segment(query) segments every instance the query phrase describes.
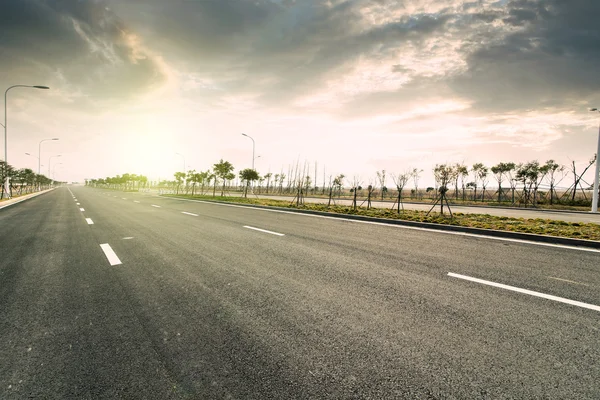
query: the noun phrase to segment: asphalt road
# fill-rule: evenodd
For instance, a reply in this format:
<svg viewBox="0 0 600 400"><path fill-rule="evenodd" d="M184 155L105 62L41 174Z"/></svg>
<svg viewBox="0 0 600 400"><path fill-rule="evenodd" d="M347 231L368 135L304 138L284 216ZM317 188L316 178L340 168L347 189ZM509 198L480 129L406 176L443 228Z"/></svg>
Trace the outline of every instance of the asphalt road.
<svg viewBox="0 0 600 400"><path fill-rule="evenodd" d="M46 398L218 399L321 398L432 398L600 398L600 252L575 249L271 211L77 187L60 189L0 210L0 399ZM461 275L532 291L524 293L461 279ZM561 297L557 299L541 298L540 294Z"/></svg>

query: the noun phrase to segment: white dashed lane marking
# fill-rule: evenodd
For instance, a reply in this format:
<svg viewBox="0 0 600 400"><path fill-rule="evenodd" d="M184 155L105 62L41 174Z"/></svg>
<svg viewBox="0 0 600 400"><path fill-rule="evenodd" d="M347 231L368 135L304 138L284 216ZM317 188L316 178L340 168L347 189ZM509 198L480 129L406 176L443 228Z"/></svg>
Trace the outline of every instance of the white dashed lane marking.
<svg viewBox="0 0 600 400"><path fill-rule="evenodd" d="M285 236L284 234L275 232L262 229L254 227L248 226L244 226L244 228L245 228L257 231L274 235L279 236Z"/></svg>
<svg viewBox="0 0 600 400"><path fill-rule="evenodd" d="M105 254L111 266L118 265L122 264L122 263L114 251L109 244L101 244L100 246Z"/></svg>

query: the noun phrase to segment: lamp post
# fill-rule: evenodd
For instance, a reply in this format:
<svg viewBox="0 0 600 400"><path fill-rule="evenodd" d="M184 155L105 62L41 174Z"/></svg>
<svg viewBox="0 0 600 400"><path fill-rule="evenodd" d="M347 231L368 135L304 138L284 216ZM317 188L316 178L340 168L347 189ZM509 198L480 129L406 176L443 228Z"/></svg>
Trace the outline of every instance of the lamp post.
<svg viewBox="0 0 600 400"><path fill-rule="evenodd" d="M51 166L51 159L57 157L61 157L61 155L53 155L55 156L51 156L49 157L48 170L48 178L50 178Z"/></svg>
<svg viewBox="0 0 600 400"><path fill-rule="evenodd" d="M60 139L58 138L52 138L48 139L44 139L39 142L38 161L39 161L38 166L38 174L41 174L41 166L40 162L41 158L41 144L46 141L57 141Z"/></svg>
<svg viewBox="0 0 600 400"><path fill-rule="evenodd" d="M37 157L31 154L26 152L25 154L38 159L38 161L39 161L39 157ZM39 166L39 162L38 163ZM39 175L39 172L38 173Z"/></svg>
<svg viewBox="0 0 600 400"><path fill-rule="evenodd" d="M594 181L593 191L592 208L591 212L596 213L598 212L598 202L599 190L600 170L600 129L599 127L598 142L598 146L596 156L596 163ZM593 108L589 111L596 112L600 112L600 110L596 108Z"/></svg>
<svg viewBox="0 0 600 400"><path fill-rule="evenodd" d="M5 94L5 99L4 106L5 104L4 126L3 124L4 130L4 160L8 168L7 147L7 99L8 91L14 88L25 88L46 89L50 88L46 86L36 85L13 85L6 89ZM8 174L7 174L4 182L5 188L6 193L8 198L10 198L10 186Z"/></svg>
<svg viewBox="0 0 600 400"><path fill-rule="evenodd" d="M250 136L244 133L242 133L242 135L251 139L253 143L253 147L252 164L252 169L254 170L255 152L255 140Z"/></svg>
<svg viewBox="0 0 600 400"><path fill-rule="evenodd" d="M52 169L52 180L55 180L55 172L56 168L58 165L62 165L64 163L56 163Z"/></svg>

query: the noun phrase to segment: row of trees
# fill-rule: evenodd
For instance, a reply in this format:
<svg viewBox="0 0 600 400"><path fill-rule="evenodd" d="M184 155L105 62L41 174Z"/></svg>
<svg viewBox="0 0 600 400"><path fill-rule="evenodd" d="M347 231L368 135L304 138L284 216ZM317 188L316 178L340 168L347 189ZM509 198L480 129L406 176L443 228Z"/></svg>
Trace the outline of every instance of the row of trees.
<svg viewBox="0 0 600 400"><path fill-rule="evenodd" d="M499 202L535 206L541 202L552 204L559 202L575 204L578 191L587 202L586 191L590 184L582 178L595 161L595 156L581 173L577 173L574 161L570 169L551 160L541 163L535 160L524 163L502 162L490 167L478 162L470 166L461 163L436 165L433 170L436 187L423 188L419 187L423 169L410 168L399 174L388 174L385 170L377 171L374 177L366 183L359 177L355 176L350 179L343 174L329 175L328 179L323 171L323 186L317 186L317 164L313 176L307 163L302 166L298 163L289 166L287 173L267 173L262 176L254 169L244 169L235 174L233 164L222 159L206 171L175 172L173 180L165 180L158 182L149 182L145 176L130 174L110 178L90 180L87 184L134 190L151 186L172 190L176 193L206 194L208 188L215 197L219 186L221 197L230 189L242 191L246 197L251 186L257 194L284 194L293 195L299 204L305 195L320 195L329 197L329 204L348 194L357 208L358 197L364 198L369 208L373 199L395 199L399 211L404 198L422 199L426 196L447 202L449 198L459 201ZM562 181L572 174L573 182L568 189L557 190ZM391 176L395 189L388 189L387 184ZM232 184L238 176L240 184ZM438 196L443 188L443 198Z"/></svg>
<svg viewBox="0 0 600 400"><path fill-rule="evenodd" d="M127 173L122 175L118 175L114 177L108 177L101 179L90 179L85 181L85 185L96 187L103 187L128 191L138 190L149 187L149 182L147 177L143 175L131 174Z"/></svg>
<svg viewBox="0 0 600 400"><path fill-rule="evenodd" d="M0 199L2 199L16 195L20 195L34 192L38 190L44 190L58 183L43 175L37 174L29 168L17 169L4 161L0 161L0 180L1 190ZM10 186L10 193L5 193L4 183L7 177L9 178Z"/></svg>
<svg viewBox="0 0 600 400"><path fill-rule="evenodd" d="M199 190L203 195L207 187L213 187L213 195L216 195L217 186L221 183L221 197L225 194L227 184L236 178L233 165L229 162L221 159L218 163L214 164L213 168L209 170L199 172L192 170L185 172L175 172L173 181L163 180L151 186L157 186L163 188L173 189L178 194L181 192L196 194ZM102 179L92 179L86 180L86 185L96 187L102 187L114 189L129 190L138 190L149 187L151 184L146 176L126 173L128 174L119 175ZM258 173L252 169L247 169L240 171L239 176L244 184L246 196L247 194L247 189L252 182L260 178Z"/></svg>

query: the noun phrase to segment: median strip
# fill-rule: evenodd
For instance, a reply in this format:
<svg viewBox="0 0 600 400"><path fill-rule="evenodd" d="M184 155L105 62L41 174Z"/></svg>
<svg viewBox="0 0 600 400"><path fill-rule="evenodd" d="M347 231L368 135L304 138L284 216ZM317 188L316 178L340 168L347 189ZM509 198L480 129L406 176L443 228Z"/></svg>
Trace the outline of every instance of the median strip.
<svg viewBox="0 0 600 400"><path fill-rule="evenodd" d="M182 212L180 213L188 215L198 217L198 214L191 213L187 212Z"/></svg>
<svg viewBox="0 0 600 400"><path fill-rule="evenodd" d="M262 229L254 227L248 226L242 226L245 228L258 231L261 232L270 234L278 236L285 236L284 234L275 232Z"/></svg>
<svg viewBox="0 0 600 400"><path fill-rule="evenodd" d="M101 244L100 247L101 247L111 266L118 265L122 264L122 263L118 257L109 244Z"/></svg>
<svg viewBox="0 0 600 400"><path fill-rule="evenodd" d="M516 292L559 302L593 310L596 311L600 311L600 306L590 304L568 299L543 293L520 288L503 284L497 283L463 275L453 273L449 272L448 276L469 281L500 288Z"/></svg>

